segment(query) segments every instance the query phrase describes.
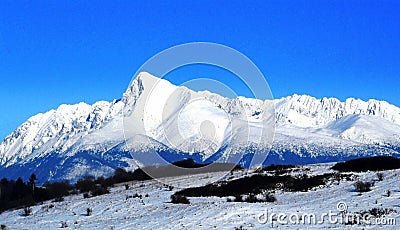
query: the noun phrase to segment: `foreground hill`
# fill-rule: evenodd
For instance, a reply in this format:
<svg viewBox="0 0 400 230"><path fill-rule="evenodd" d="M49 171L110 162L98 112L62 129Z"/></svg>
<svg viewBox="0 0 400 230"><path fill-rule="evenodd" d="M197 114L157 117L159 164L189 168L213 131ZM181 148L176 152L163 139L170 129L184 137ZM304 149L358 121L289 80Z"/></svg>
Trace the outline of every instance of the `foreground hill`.
<svg viewBox="0 0 400 230"><path fill-rule="evenodd" d="M344 174L348 176L329 179L323 184L304 192L288 191L283 187L274 189L275 202L248 203L244 202L228 202L228 197L205 196L201 197L188 197L190 204L172 204L170 196L182 190L178 187L172 188L164 185L154 180L129 183L128 191L123 185L112 188L110 194L87 198L83 198L82 194L67 197L61 202L47 202L33 207L31 216L24 217L22 209L3 212L0 216L0 223L11 229L54 229L64 227L71 229L147 229L151 228L164 229L193 229L204 228L233 229L242 227L244 229L264 229L272 227L280 229L319 229L323 228L342 229L398 229L400 221L400 183L398 179L400 175L399 169L384 171L380 181L375 172L367 172ZM347 206L347 213L371 213L371 225L364 222L358 224L347 222L330 223L327 218L322 224L301 224L279 223L275 218L273 223L260 221L260 215L278 213L292 214L301 216L305 214L316 214L318 219L322 213L340 213L336 206L341 202ZM331 169L332 164L324 164L283 168L278 172L280 176L287 176L300 177L305 173L310 177L326 174L337 173ZM174 184L178 184L183 187L194 187L199 186L213 177L219 178L221 173L209 173L189 176L173 177L167 179ZM223 181L235 181L239 179L256 175L275 175L278 168L271 167L262 172L257 172L245 170L235 172L226 176ZM374 181L371 191L360 193L355 191L354 182L359 181ZM387 225L381 224L373 225L377 219L386 221ZM87 217L87 208L91 208L92 212ZM384 220L381 212L388 212Z"/></svg>

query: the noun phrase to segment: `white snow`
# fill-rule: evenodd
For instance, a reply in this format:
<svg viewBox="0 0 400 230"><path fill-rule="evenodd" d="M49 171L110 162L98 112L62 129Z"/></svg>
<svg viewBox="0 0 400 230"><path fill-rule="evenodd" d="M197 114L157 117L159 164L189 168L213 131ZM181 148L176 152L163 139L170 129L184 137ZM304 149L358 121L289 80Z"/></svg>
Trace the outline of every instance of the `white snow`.
<svg viewBox="0 0 400 230"><path fill-rule="evenodd" d="M111 102L101 101L91 105L81 103L74 105L61 105L57 109L31 117L0 143L0 168L10 167L14 165L24 165L30 162L42 161L51 154L56 154L62 158L73 157L76 153L88 150L101 154L108 150L120 145L127 139L130 146L120 148L139 151L160 148L168 148L174 151L182 151L191 154L199 151L206 158L216 152L222 146L228 145L225 151L225 157L232 156L253 145L258 145L267 152L271 146L278 152L288 149L298 153L300 148L310 149L316 156L329 152L346 154L350 155L363 149L369 149L369 145L388 146L400 146L400 108L383 101L372 100L366 101L350 98L343 102L333 98L318 99L307 95L295 95L279 99L265 101L241 97L230 99L206 91L195 92L185 87L175 86L169 82L146 73L140 73L131 83L121 100ZM379 148L380 153L390 154L398 152L390 148ZM272 144L273 134L275 129L275 138Z"/></svg>
<svg viewBox="0 0 400 230"><path fill-rule="evenodd" d="M377 181L371 192L364 193L360 196L354 190L353 181L343 180L339 183L334 182L307 192L288 192L276 191L277 202L273 203L245 203L227 202L225 198L211 197L195 198L189 197L190 205L170 204L170 195L180 189L176 188L171 191L157 181L135 182L130 183L130 189L126 190L122 185L111 189L111 194L85 199L81 194L66 197L65 201L56 203L48 202L33 207L33 215L26 217L21 216L23 209L7 211L0 215L0 224L4 224L11 229L56 229L61 227L62 222L66 223L69 229L233 229L241 226L246 229L265 229L273 227L279 229L399 229L400 219L400 183L398 179L400 175L400 170L385 171L383 181ZM323 213L333 212L338 214L337 207L338 202L345 202L350 213L365 211L375 208L388 208L393 209L393 213L385 217L389 221L391 217L396 220L396 225L355 225L333 224L326 219L324 223L315 225L303 224L281 224L276 221L271 225L271 221L265 224L259 223L258 217L267 211L269 215L273 213L295 214L314 214L318 217ZM184 186L198 186L203 181L219 175L211 173L189 176L169 178L170 182L179 183ZM303 166L297 174L304 173L311 175L331 172L329 164ZM377 179L375 171L355 174L364 181ZM252 171L241 171L234 174L233 179L245 176L252 175ZM136 193L141 194L144 198L125 198ZM91 216L86 216L86 208L90 208L94 211ZM387 190L391 191L390 198L385 195ZM49 205L55 205L51 209Z"/></svg>

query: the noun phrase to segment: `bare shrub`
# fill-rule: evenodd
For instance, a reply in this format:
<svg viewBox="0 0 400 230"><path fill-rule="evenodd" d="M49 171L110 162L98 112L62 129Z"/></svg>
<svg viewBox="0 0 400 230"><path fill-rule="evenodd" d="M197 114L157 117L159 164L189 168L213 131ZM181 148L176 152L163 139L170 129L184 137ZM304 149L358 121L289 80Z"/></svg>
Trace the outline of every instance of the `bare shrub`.
<svg viewBox="0 0 400 230"><path fill-rule="evenodd" d="M57 197L52 201L55 202L60 202L64 201L64 198L62 197Z"/></svg>
<svg viewBox="0 0 400 230"><path fill-rule="evenodd" d="M377 175L378 181L383 181L384 177L383 173L379 172L375 175Z"/></svg>
<svg viewBox="0 0 400 230"><path fill-rule="evenodd" d="M235 195L235 197L233 201L236 202L243 202L243 197L240 195Z"/></svg>
<svg viewBox="0 0 400 230"><path fill-rule="evenodd" d="M91 208L87 208L86 211L86 216L91 216L92 212L92 209Z"/></svg>
<svg viewBox="0 0 400 230"><path fill-rule="evenodd" d="M357 192L366 192L371 191L371 186L372 188L373 184L374 183L368 182L357 181L354 185L356 193Z"/></svg>
<svg viewBox="0 0 400 230"><path fill-rule="evenodd" d="M31 215L32 213L32 208L30 207L25 207L23 210L23 216L25 216L26 217Z"/></svg>
<svg viewBox="0 0 400 230"><path fill-rule="evenodd" d="M187 198L186 196L178 195L171 195L171 203L178 204L190 204L190 202Z"/></svg>
<svg viewBox="0 0 400 230"><path fill-rule="evenodd" d="M68 226L67 222L63 221L61 223L61 228L68 228Z"/></svg>

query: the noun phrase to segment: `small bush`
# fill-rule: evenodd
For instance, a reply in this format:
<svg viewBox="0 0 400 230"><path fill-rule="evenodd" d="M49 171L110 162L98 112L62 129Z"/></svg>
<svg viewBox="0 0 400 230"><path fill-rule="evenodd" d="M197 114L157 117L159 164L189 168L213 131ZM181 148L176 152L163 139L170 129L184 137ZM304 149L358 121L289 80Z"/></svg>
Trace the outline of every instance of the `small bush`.
<svg viewBox="0 0 400 230"><path fill-rule="evenodd" d="M236 195L233 197L235 197L233 201L236 202L243 202L243 197L240 195Z"/></svg>
<svg viewBox="0 0 400 230"><path fill-rule="evenodd" d="M125 189L128 190L129 190L129 185L127 184L125 184Z"/></svg>
<svg viewBox="0 0 400 230"><path fill-rule="evenodd" d="M356 193L357 192L366 192L371 191L371 186L372 188L373 184L374 183L368 182L357 181L354 185Z"/></svg>
<svg viewBox="0 0 400 230"><path fill-rule="evenodd" d="M393 212L395 210L391 209L375 208L372 209L367 211L365 211L360 214L366 215L364 214L369 214L373 216L378 218L384 215L387 215Z"/></svg>
<svg viewBox="0 0 400 230"><path fill-rule="evenodd" d="M384 176L383 173L379 172L375 175L377 175L378 181L383 181Z"/></svg>
<svg viewBox="0 0 400 230"><path fill-rule="evenodd" d="M235 227L235 230L247 230L242 226L238 227Z"/></svg>
<svg viewBox="0 0 400 230"><path fill-rule="evenodd" d="M92 209L91 208L87 208L86 211L86 216L91 216L92 212Z"/></svg>
<svg viewBox="0 0 400 230"><path fill-rule="evenodd" d="M95 186L90 192L92 196L97 196L105 194L108 194L109 192L110 191L106 188L99 186Z"/></svg>
<svg viewBox="0 0 400 230"><path fill-rule="evenodd" d="M265 202L275 202L276 201L276 197L272 194L271 193L267 193L266 195L265 193Z"/></svg>
<svg viewBox="0 0 400 230"><path fill-rule="evenodd" d="M142 199L142 195L141 195L137 193L133 195L126 195L126 200L127 200L131 198L137 198ZM146 193L147 197L148 197L148 196Z"/></svg>
<svg viewBox="0 0 400 230"><path fill-rule="evenodd" d="M62 197L58 197L54 199L53 202L60 202L64 201L64 198Z"/></svg>
<svg viewBox="0 0 400 230"><path fill-rule="evenodd" d="M176 204L190 204L190 202L187 198L186 196L178 195L171 195L171 203Z"/></svg>
<svg viewBox="0 0 400 230"><path fill-rule="evenodd" d="M275 202L276 200L275 196L273 194L269 193L268 193L264 195L263 196L259 195L258 196L254 194L249 194L244 200L244 202L252 203L267 202Z"/></svg>
<svg viewBox="0 0 400 230"><path fill-rule="evenodd" d="M233 229L238 230L244 230L246 229L242 226L238 226L240 227L236 227Z"/></svg>
<svg viewBox="0 0 400 230"><path fill-rule="evenodd" d="M25 216L26 217L31 215L32 213L32 208L30 207L25 207L23 210L23 216Z"/></svg>
<svg viewBox="0 0 400 230"><path fill-rule="evenodd" d="M83 193L83 198L89 198L89 193Z"/></svg>
<svg viewBox="0 0 400 230"><path fill-rule="evenodd" d="M386 192L387 197L390 197L391 193L390 189L389 191L388 189Z"/></svg>
<svg viewBox="0 0 400 230"><path fill-rule="evenodd" d="M2 230L7 230L8 228L7 229L6 225L1 225L0 228Z"/></svg>
<svg viewBox="0 0 400 230"><path fill-rule="evenodd" d="M257 196L253 194L249 194L244 200L245 202L252 203L260 202L260 200L256 197Z"/></svg>
<svg viewBox="0 0 400 230"><path fill-rule="evenodd" d="M61 228L68 228L68 226L67 222L62 221L61 224Z"/></svg>
<svg viewBox="0 0 400 230"><path fill-rule="evenodd" d="M133 198L140 198L141 200L142 197L143 196L137 193L133 195Z"/></svg>

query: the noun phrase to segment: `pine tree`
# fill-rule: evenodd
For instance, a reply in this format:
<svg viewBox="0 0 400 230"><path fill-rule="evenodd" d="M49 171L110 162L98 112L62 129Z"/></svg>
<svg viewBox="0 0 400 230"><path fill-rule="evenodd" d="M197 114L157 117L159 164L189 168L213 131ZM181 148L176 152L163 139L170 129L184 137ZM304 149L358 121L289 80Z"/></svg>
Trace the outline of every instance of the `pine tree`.
<svg viewBox="0 0 400 230"><path fill-rule="evenodd" d="M23 181L21 177L19 177L16 181L13 190L13 195L17 198L23 198L27 193L26 189L27 187L25 183Z"/></svg>
<svg viewBox="0 0 400 230"><path fill-rule="evenodd" d="M29 186L32 190L31 189L33 196L35 191L36 181L37 179L35 174L33 174L35 173L31 174L31 176L30 176L28 184Z"/></svg>

